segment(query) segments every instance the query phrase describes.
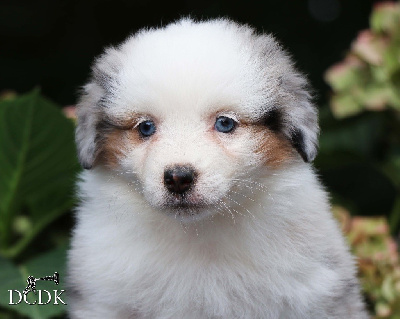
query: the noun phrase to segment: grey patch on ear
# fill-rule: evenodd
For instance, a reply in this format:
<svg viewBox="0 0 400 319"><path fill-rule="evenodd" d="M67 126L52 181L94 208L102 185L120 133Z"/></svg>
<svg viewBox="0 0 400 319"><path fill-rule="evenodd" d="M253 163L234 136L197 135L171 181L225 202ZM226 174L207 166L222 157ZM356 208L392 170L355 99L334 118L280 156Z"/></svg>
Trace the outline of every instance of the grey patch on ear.
<svg viewBox="0 0 400 319"><path fill-rule="evenodd" d="M95 103L92 104L90 95L84 95L77 107L77 113L78 117L75 138L77 147L78 157L80 163L84 169L89 169L93 166L97 153L97 144L95 140L97 134L96 129L97 122L99 121L100 115L96 108L98 108ZM87 85L86 89L90 91L94 90L96 88L92 85Z"/></svg>
<svg viewBox="0 0 400 319"><path fill-rule="evenodd" d="M264 100L266 104L262 108L262 112L266 118L265 124L275 130L279 130L293 146L306 162L310 162L315 158L317 151L317 142L319 130L318 124L317 111L312 102L312 98L307 80L304 75L297 71L291 58L279 43L273 36L266 34L253 36L252 40L253 42L252 50L254 50L253 54L260 59L261 67L256 71L259 72L262 67L261 79L263 79L265 96Z"/></svg>
<svg viewBox="0 0 400 319"><path fill-rule="evenodd" d="M104 91L108 93L110 90L111 85L112 81L112 77L96 67L93 68L92 78L95 83L101 87Z"/></svg>
<svg viewBox="0 0 400 319"><path fill-rule="evenodd" d="M284 90L288 93L289 97L285 102L283 108L284 133L294 147L301 156L305 162L309 162L313 161L317 153L319 128L317 111L311 100L312 100L306 79L295 71L283 79L282 86Z"/></svg>
<svg viewBox="0 0 400 319"><path fill-rule="evenodd" d="M104 92L103 96L98 100L98 106L103 107L108 107L110 102L117 91L119 84L118 79L118 75L122 67L121 66L120 52L115 49L116 48L111 47L111 48L106 49L105 53L98 58L92 68L92 79L93 83L97 84Z"/></svg>
<svg viewBox="0 0 400 319"><path fill-rule="evenodd" d="M283 76L279 76L277 83L278 86L281 86L283 82Z"/></svg>
<svg viewBox="0 0 400 319"><path fill-rule="evenodd" d="M306 162L310 162L315 158L317 151L317 144L319 129L317 111L312 102L312 98L307 80L304 75L297 71L292 60L279 43L270 35L260 35L253 38L254 43L252 47L255 55L259 57L262 64L263 71L261 75L264 79L264 88L266 104L262 107L263 119L265 125L274 131L281 132Z"/></svg>
<svg viewBox="0 0 400 319"><path fill-rule="evenodd" d="M91 79L84 87L79 101L77 105L77 115L76 140L78 158L83 168L90 169L95 165L96 158L100 151L103 132L98 127L105 115L105 109L111 105L116 93L118 90L118 74L121 68L121 53L113 47L107 49L101 56L96 59L92 69Z"/></svg>

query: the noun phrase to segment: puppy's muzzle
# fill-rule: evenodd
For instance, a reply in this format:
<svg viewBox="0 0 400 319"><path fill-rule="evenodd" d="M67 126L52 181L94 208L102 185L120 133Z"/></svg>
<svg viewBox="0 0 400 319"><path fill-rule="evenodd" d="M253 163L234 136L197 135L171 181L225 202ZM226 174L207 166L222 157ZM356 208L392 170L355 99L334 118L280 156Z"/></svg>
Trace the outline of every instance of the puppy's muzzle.
<svg viewBox="0 0 400 319"><path fill-rule="evenodd" d="M195 170L189 166L184 166L178 165L171 168L166 169L164 173L164 184L168 191L172 193L179 194L183 194L190 190L193 186L195 182L196 174Z"/></svg>

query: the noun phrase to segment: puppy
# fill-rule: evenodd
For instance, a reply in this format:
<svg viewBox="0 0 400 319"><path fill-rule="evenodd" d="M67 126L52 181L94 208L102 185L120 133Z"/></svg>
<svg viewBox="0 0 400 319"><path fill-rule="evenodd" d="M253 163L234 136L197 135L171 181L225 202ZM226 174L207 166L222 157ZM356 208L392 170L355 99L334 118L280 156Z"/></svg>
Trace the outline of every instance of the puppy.
<svg viewBox="0 0 400 319"><path fill-rule="evenodd" d="M108 48L95 62L91 79L84 89L78 107L76 138L80 162L84 168L79 185L80 203L69 256L69 310L71 318L144 318L173 319L224 318L297 319L324 318L351 319L367 318L355 274L355 265L337 224L332 217L327 197L310 164L317 152L317 112L312 103L306 80L294 67L289 57L271 36L256 33L254 29L224 19L201 22L184 19L160 29L142 30L117 47Z"/></svg>

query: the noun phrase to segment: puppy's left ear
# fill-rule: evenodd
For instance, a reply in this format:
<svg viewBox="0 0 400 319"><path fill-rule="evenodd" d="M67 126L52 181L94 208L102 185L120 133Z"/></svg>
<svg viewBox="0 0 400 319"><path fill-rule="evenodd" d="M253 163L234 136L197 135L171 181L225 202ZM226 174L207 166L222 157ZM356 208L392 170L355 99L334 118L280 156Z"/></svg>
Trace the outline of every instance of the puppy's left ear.
<svg viewBox="0 0 400 319"><path fill-rule="evenodd" d="M318 120L318 115L317 110L313 104L307 80L302 75L295 72L290 72L281 78L281 86L285 93L284 101L278 110L282 129L284 134L306 163L313 161L317 154L319 129Z"/></svg>

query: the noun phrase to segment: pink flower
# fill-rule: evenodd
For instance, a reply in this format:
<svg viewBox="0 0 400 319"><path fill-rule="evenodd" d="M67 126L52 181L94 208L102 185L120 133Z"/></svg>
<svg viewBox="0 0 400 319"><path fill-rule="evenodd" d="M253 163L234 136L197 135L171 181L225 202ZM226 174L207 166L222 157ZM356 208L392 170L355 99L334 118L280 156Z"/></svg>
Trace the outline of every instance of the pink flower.
<svg viewBox="0 0 400 319"><path fill-rule="evenodd" d="M382 64L383 54L386 49L387 45L387 40L382 37L378 37L373 34L370 30L364 30L359 33L357 38L352 44L352 51L360 57L365 61L374 65L378 65Z"/></svg>
<svg viewBox="0 0 400 319"><path fill-rule="evenodd" d="M62 111L66 117L71 119L76 120L77 116L76 115L76 106L74 105L70 105L62 108Z"/></svg>

